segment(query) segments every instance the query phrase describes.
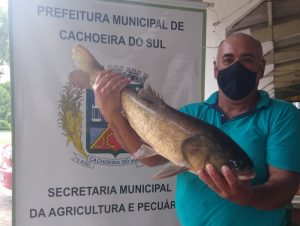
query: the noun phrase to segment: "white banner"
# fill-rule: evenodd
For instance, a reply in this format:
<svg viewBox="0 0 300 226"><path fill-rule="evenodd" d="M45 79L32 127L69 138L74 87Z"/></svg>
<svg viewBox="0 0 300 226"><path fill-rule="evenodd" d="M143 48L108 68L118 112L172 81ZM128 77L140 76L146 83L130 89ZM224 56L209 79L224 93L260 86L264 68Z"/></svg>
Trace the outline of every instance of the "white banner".
<svg viewBox="0 0 300 226"><path fill-rule="evenodd" d="M120 148L98 109L94 105L94 97L92 91L73 87L68 80L68 74L77 69L72 59L72 48L79 44L89 50L104 67L116 70L133 80L135 85L142 87L145 83L149 83L168 104L176 108L189 102L199 101L203 92L203 49L205 33L205 11L200 9L170 7L142 3L88 0L35 0L29 1L11 0L12 54L12 73L14 110L15 200L15 212L14 217L16 226L63 226L67 225L80 226L141 225L145 226L170 225L178 225L175 213L175 177L162 180L154 180L150 178L161 167L149 168L136 161L132 160L130 155Z"/></svg>

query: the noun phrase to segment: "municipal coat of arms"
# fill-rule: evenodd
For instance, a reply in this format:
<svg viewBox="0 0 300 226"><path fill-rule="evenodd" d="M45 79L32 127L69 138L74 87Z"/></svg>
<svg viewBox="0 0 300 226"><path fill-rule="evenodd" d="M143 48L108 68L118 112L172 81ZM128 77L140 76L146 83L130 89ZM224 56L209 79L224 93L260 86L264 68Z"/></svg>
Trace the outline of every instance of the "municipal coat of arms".
<svg viewBox="0 0 300 226"><path fill-rule="evenodd" d="M69 73L68 80L62 89L59 95L58 106L58 126L62 129L62 133L66 139L66 145L73 144L76 150L72 160L86 167L92 168L96 165L116 165L137 164L137 161L130 157L124 158L118 158L119 153L126 153L117 141L112 130L102 116L101 112L95 104L94 94L91 88L95 78L95 72L104 68L85 47L78 45L73 48L73 59L75 64L79 69ZM136 89L142 89L145 82L149 75L135 69L118 65L108 65L107 69L115 71L126 77L132 81L131 85ZM101 154L111 154L111 158L105 157L101 157ZM82 110L83 106L86 106L85 114ZM85 127L82 125L85 121ZM82 141L85 136L85 142ZM86 144L84 148L84 143Z"/></svg>

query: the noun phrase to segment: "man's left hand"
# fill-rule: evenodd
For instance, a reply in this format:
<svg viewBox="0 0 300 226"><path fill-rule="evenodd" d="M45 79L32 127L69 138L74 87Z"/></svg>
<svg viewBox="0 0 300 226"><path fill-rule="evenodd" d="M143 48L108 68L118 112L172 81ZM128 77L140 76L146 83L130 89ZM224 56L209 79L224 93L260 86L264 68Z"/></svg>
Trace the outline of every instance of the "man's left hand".
<svg viewBox="0 0 300 226"><path fill-rule="evenodd" d="M254 189L248 181L240 181L234 173L230 169L228 166L222 166L222 175L218 172L214 166L210 164L208 164L205 169L200 170L197 172L200 179L207 184L209 188L210 188L214 191L220 196L233 202L237 203L241 205L251 205L251 202L254 198L255 194Z"/></svg>

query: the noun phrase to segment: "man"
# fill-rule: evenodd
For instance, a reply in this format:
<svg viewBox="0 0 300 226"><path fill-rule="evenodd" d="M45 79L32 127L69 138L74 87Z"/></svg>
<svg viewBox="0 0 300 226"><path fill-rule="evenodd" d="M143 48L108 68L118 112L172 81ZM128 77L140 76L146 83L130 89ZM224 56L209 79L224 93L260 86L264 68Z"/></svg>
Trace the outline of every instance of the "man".
<svg viewBox="0 0 300 226"><path fill-rule="evenodd" d="M286 225L287 219L285 207L289 204L297 190L299 181L300 165L300 116L296 108L292 105L282 101L270 99L267 93L257 90L259 81L263 76L265 64L263 57L261 44L250 36L240 33L236 33L228 37L220 44L214 66L215 77L218 83L219 90L203 103L191 104L181 108L182 112L203 120L221 129L235 140L247 153L253 161L257 176L250 182L239 181L232 171L226 166L222 166L222 176L218 173L212 165L208 165L198 172L198 176L187 172L182 173L177 176L176 196L176 210L181 226L273 226ZM120 112L120 91L131 82L115 73L106 71L101 72L93 88L95 93L96 103L115 133L120 143L128 152L133 153L140 147L142 143L138 136L129 125L127 121ZM163 157L155 156L144 160L145 165L154 166L167 162Z"/></svg>

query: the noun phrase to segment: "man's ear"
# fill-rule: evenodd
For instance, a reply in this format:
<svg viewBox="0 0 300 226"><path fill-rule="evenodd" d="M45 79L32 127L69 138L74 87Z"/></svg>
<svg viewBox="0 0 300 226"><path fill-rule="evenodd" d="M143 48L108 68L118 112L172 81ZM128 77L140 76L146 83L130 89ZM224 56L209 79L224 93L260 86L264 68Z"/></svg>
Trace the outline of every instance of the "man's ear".
<svg viewBox="0 0 300 226"><path fill-rule="evenodd" d="M218 72L216 61L215 60L213 61L214 67L214 77L217 78Z"/></svg>
<svg viewBox="0 0 300 226"><path fill-rule="evenodd" d="M262 59L261 66L261 68L258 75L259 77L258 76L259 79L263 78L265 69L266 61L265 59Z"/></svg>

